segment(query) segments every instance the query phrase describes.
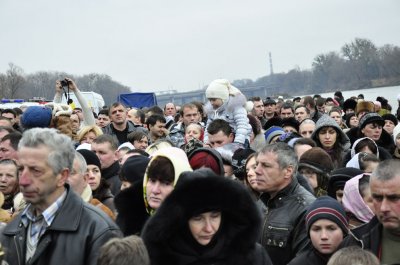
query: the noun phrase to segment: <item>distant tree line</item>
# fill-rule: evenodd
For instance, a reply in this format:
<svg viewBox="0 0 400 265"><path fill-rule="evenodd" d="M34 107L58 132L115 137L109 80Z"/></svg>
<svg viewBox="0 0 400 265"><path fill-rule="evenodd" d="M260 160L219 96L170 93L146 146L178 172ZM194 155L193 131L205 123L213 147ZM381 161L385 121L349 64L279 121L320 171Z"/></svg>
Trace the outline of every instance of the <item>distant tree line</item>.
<svg viewBox="0 0 400 265"><path fill-rule="evenodd" d="M357 38L350 43L346 43L339 52L329 52L325 54L320 54L315 57L312 64L312 69L302 70L298 68L293 69L286 73L281 73L265 76L253 81L249 79L235 80L233 83L238 87L259 87L264 86L268 87L269 95L282 95L309 94L329 92L339 90L349 90L383 86L400 85L400 47L388 44L382 47L378 47L368 39Z"/></svg>
<svg viewBox="0 0 400 265"><path fill-rule="evenodd" d="M400 47L388 44L378 47L368 39L357 38L350 43L346 43L339 52L332 52L317 55L313 60L312 69L302 70L298 68L293 69L286 73L279 73L261 77L254 81L249 79L234 80L233 84L239 88L250 87L268 87L269 95L288 95L321 93L339 90L348 90L382 86L400 85ZM25 74L22 68L10 62L7 73L0 73L0 98L19 98L28 99L34 97L44 97L52 101L55 89L55 81L68 77L74 79L81 91L92 91L102 94L105 100L106 104L110 104L116 100L118 94L130 92L130 88L121 84L105 74L94 73L81 76L77 76L62 72L38 72L31 74Z"/></svg>
<svg viewBox="0 0 400 265"><path fill-rule="evenodd" d="M93 73L88 75L78 76L62 72L46 72L42 71L31 74L25 74L22 68L10 62L9 68L4 74L0 72L0 98L10 98L14 99L19 98L26 100L35 97L43 97L49 100L53 99L55 91L55 84L56 80L60 80L69 77L75 81L81 91L93 91L101 94L108 105L116 101L118 95L122 93L130 93L129 87L123 85L113 80L109 75Z"/></svg>

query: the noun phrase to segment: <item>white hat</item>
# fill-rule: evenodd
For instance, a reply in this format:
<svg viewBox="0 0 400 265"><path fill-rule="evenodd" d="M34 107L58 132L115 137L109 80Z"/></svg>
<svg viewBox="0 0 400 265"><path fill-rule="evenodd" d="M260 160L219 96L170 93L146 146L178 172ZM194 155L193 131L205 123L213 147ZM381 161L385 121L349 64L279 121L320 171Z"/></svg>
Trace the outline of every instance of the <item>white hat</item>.
<svg viewBox="0 0 400 265"><path fill-rule="evenodd" d="M229 87L231 86L229 81L225 79L219 79L212 81L207 88L205 93L207 98L211 98L222 99L222 101L225 101L229 99Z"/></svg>
<svg viewBox="0 0 400 265"><path fill-rule="evenodd" d="M77 150L85 149L86 150L91 150L91 144L87 143L82 143L84 144L80 144L76 149Z"/></svg>

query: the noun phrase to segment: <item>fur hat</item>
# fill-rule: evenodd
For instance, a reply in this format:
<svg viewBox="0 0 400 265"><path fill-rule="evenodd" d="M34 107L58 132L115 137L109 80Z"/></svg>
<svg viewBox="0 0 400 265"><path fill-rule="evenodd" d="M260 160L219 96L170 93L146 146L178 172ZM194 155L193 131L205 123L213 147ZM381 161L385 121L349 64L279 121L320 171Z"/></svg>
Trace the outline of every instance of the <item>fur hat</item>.
<svg viewBox="0 0 400 265"><path fill-rule="evenodd" d="M275 116L269 119L268 120L264 125L263 129L266 130L267 130L272 127L275 126L281 127L282 123L282 119L278 116Z"/></svg>
<svg viewBox="0 0 400 265"><path fill-rule="evenodd" d="M395 126L398 124L398 121L395 115L391 114L385 114L383 115L382 116L382 117L384 121L389 120L393 122Z"/></svg>
<svg viewBox="0 0 400 265"><path fill-rule="evenodd" d="M235 95L241 92L237 89L237 88L232 85L231 85L229 81L225 79L216 79L210 83L205 92L206 96L207 99L213 98L222 99L223 102L226 102L229 98L230 95Z"/></svg>
<svg viewBox="0 0 400 265"><path fill-rule="evenodd" d="M303 154L300 158L298 167L301 168L306 167L316 171L316 172L321 173L328 174L333 170L334 166L331 158L322 148L318 147L312 147L312 148L303 153Z"/></svg>
<svg viewBox="0 0 400 265"><path fill-rule="evenodd" d="M212 169L215 173L221 176L224 176L224 171L222 158L220 153L213 149L209 148L199 148L190 153L189 157L189 162L191 166L194 170L197 169L204 167Z"/></svg>
<svg viewBox="0 0 400 265"><path fill-rule="evenodd" d="M21 123L25 130L26 129L35 128L35 127L46 128L50 126L50 123L52 118L52 114L51 109L44 106L31 106L26 109L21 118Z"/></svg>
<svg viewBox="0 0 400 265"><path fill-rule="evenodd" d="M342 205L336 200L328 196L322 196L318 198L310 205L305 217L306 221L306 226L308 235L309 235L311 226L313 223L321 219L327 219L337 224L342 230L344 236L348 234L349 230L348 229L348 219L346 215L345 211Z"/></svg>
<svg viewBox="0 0 400 265"><path fill-rule="evenodd" d="M361 111L372 112L374 111L374 103L370 101L359 101L356 106L355 111L356 115L358 115Z"/></svg>
<svg viewBox="0 0 400 265"><path fill-rule="evenodd" d="M343 104L343 110L345 111L349 109L355 110L357 105L357 101L351 98L350 98L346 100L345 100Z"/></svg>
<svg viewBox="0 0 400 265"><path fill-rule="evenodd" d="M284 134L284 130L281 127L273 126L266 130L266 132L264 134L266 142L266 144L270 144L273 138L280 135Z"/></svg>
<svg viewBox="0 0 400 265"><path fill-rule="evenodd" d="M348 167L343 167L345 168L340 168L335 170L331 172L331 177L329 178L328 189L328 195L333 198L336 199L336 191L344 188L346 181L347 181L353 177L363 173L360 169Z"/></svg>
<svg viewBox="0 0 400 265"><path fill-rule="evenodd" d="M129 157L122 166L121 169L120 174L120 178L121 180L125 180L131 183L133 183L139 180L143 180L144 175L147 167L150 160L149 158L141 155L135 155L130 157Z"/></svg>
<svg viewBox="0 0 400 265"><path fill-rule="evenodd" d="M299 121L298 121L293 117L288 117L290 118L286 118L282 119L282 123L281 126L282 128L286 126L289 126L295 128L295 129L298 133L299 129Z"/></svg>
<svg viewBox="0 0 400 265"><path fill-rule="evenodd" d="M100 161L98 157L93 151L85 149L81 149L76 152L78 152L83 156L88 166L89 165L95 165L100 169L101 169L101 165Z"/></svg>
<svg viewBox="0 0 400 265"><path fill-rule="evenodd" d="M374 112L369 112L371 113L368 113L363 116L362 117L359 122L359 128L362 129L368 124L371 123L376 123L382 126L383 128L384 124L384 121L382 117L378 114Z"/></svg>

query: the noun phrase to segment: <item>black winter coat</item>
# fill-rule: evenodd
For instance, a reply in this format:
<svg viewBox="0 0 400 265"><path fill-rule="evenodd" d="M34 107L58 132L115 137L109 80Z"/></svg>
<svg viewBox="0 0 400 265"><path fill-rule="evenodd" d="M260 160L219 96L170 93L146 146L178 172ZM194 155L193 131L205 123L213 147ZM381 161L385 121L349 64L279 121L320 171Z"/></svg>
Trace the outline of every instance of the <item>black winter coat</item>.
<svg viewBox="0 0 400 265"><path fill-rule="evenodd" d="M182 177L173 191L165 200L161 206L145 225L142 236L150 256L152 265L170 264L179 265L201 265L205 264L226 265L264 265L272 264L265 250L256 242L259 237L261 226L261 214L246 188L238 182L218 176L209 169L203 169L198 171L183 173L187 176ZM221 212L221 223L218 231L208 245L202 246L195 241L188 227L189 217L212 210Z"/></svg>
<svg viewBox="0 0 400 265"><path fill-rule="evenodd" d="M311 249L306 250L294 258L288 265L326 265L331 255L323 255L319 253L313 248Z"/></svg>
<svg viewBox="0 0 400 265"><path fill-rule="evenodd" d="M125 236L134 235L139 235L145 223L151 215L146 211L145 204L143 194L143 179L134 183L133 183L131 187L123 190L114 198L114 203L118 213L117 217L116 222Z"/></svg>

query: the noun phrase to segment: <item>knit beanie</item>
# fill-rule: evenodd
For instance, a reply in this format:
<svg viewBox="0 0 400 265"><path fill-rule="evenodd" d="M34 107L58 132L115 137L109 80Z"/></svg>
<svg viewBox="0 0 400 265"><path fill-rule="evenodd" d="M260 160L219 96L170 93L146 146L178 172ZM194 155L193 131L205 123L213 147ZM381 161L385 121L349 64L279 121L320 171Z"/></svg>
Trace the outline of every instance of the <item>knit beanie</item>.
<svg viewBox="0 0 400 265"><path fill-rule="evenodd" d="M384 126L384 121L382 117L378 114L374 112L369 112L371 113L368 113L363 116L362 117L359 122L359 128L362 129L368 124L371 123L376 123L382 126Z"/></svg>
<svg viewBox="0 0 400 265"><path fill-rule="evenodd" d="M206 98L210 99L211 98L222 99L223 103L229 99L229 88L231 85L229 81L224 79L218 79L213 81L212 81L207 88L205 92L206 96Z"/></svg>
<svg viewBox="0 0 400 265"><path fill-rule="evenodd" d="M130 157L129 157L122 166L121 168L120 175L120 179L128 182L133 183L139 180L143 180L143 179L145 172L150 160L149 158L141 155L135 155Z"/></svg>
<svg viewBox="0 0 400 265"><path fill-rule="evenodd" d="M81 149L76 152L78 152L83 156L88 166L89 165L94 165L101 169L101 165L100 161L98 157L93 151L85 149Z"/></svg>
<svg viewBox="0 0 400 265"><path fill-rule="evenodd" d="M21 118L21 123L24 129L28 129L37 127L42 128L46 128L50 126L50 124L52 117L52 113L51 109L44 106L31 106L26 109Z"/></svg>
<svg viewBox="0 0 400 265"><path fill-rule="evenodd" d="M312 148L303 153L303 154L300 158L298 166L299 169L303 167L311 168L312 169L319 173L323 173L328 174L333 170L334 166L331 158L322 148L318 147L312 147Z"/></svg>
<svg viewBox="0 0 400 265"><path fill-rule="evenodd" d="M311 226L313 223L321 219L327 219L337 224L342 230L345 237L348 233L348 220L344 209L342 205L336 200L328 196L322 196L318 198L310 205L305 217L306 221L307 234L309 235Z"/></svg>
<svg viewBox="0 0 400 265"><path fill-rule="evenodd" d="M273 126L266 130L264 134L266 142L266 144L270 144L272 140L275 136L279 136L283 134L284 134L284 130L281 127Z"/></svg>
<svg viewBox="0 0 400 265"><path fill-rule="evenodd" d="M383 115L382 116L382 117L384 121L389 120L393 122L395 126L398 124L398 121L395 115L391 114L385 114Z"/></svg>
<svg viewBox="0 0 400 265"><path fill-rule="evenodd" d="M253 149L249 148L244 149L240 148L235 151L232 157L232 166L234 170L234 174L239 180L243 180L246 176L246 172L245 165L246 162L248 157L255 152Z"/></svg>

